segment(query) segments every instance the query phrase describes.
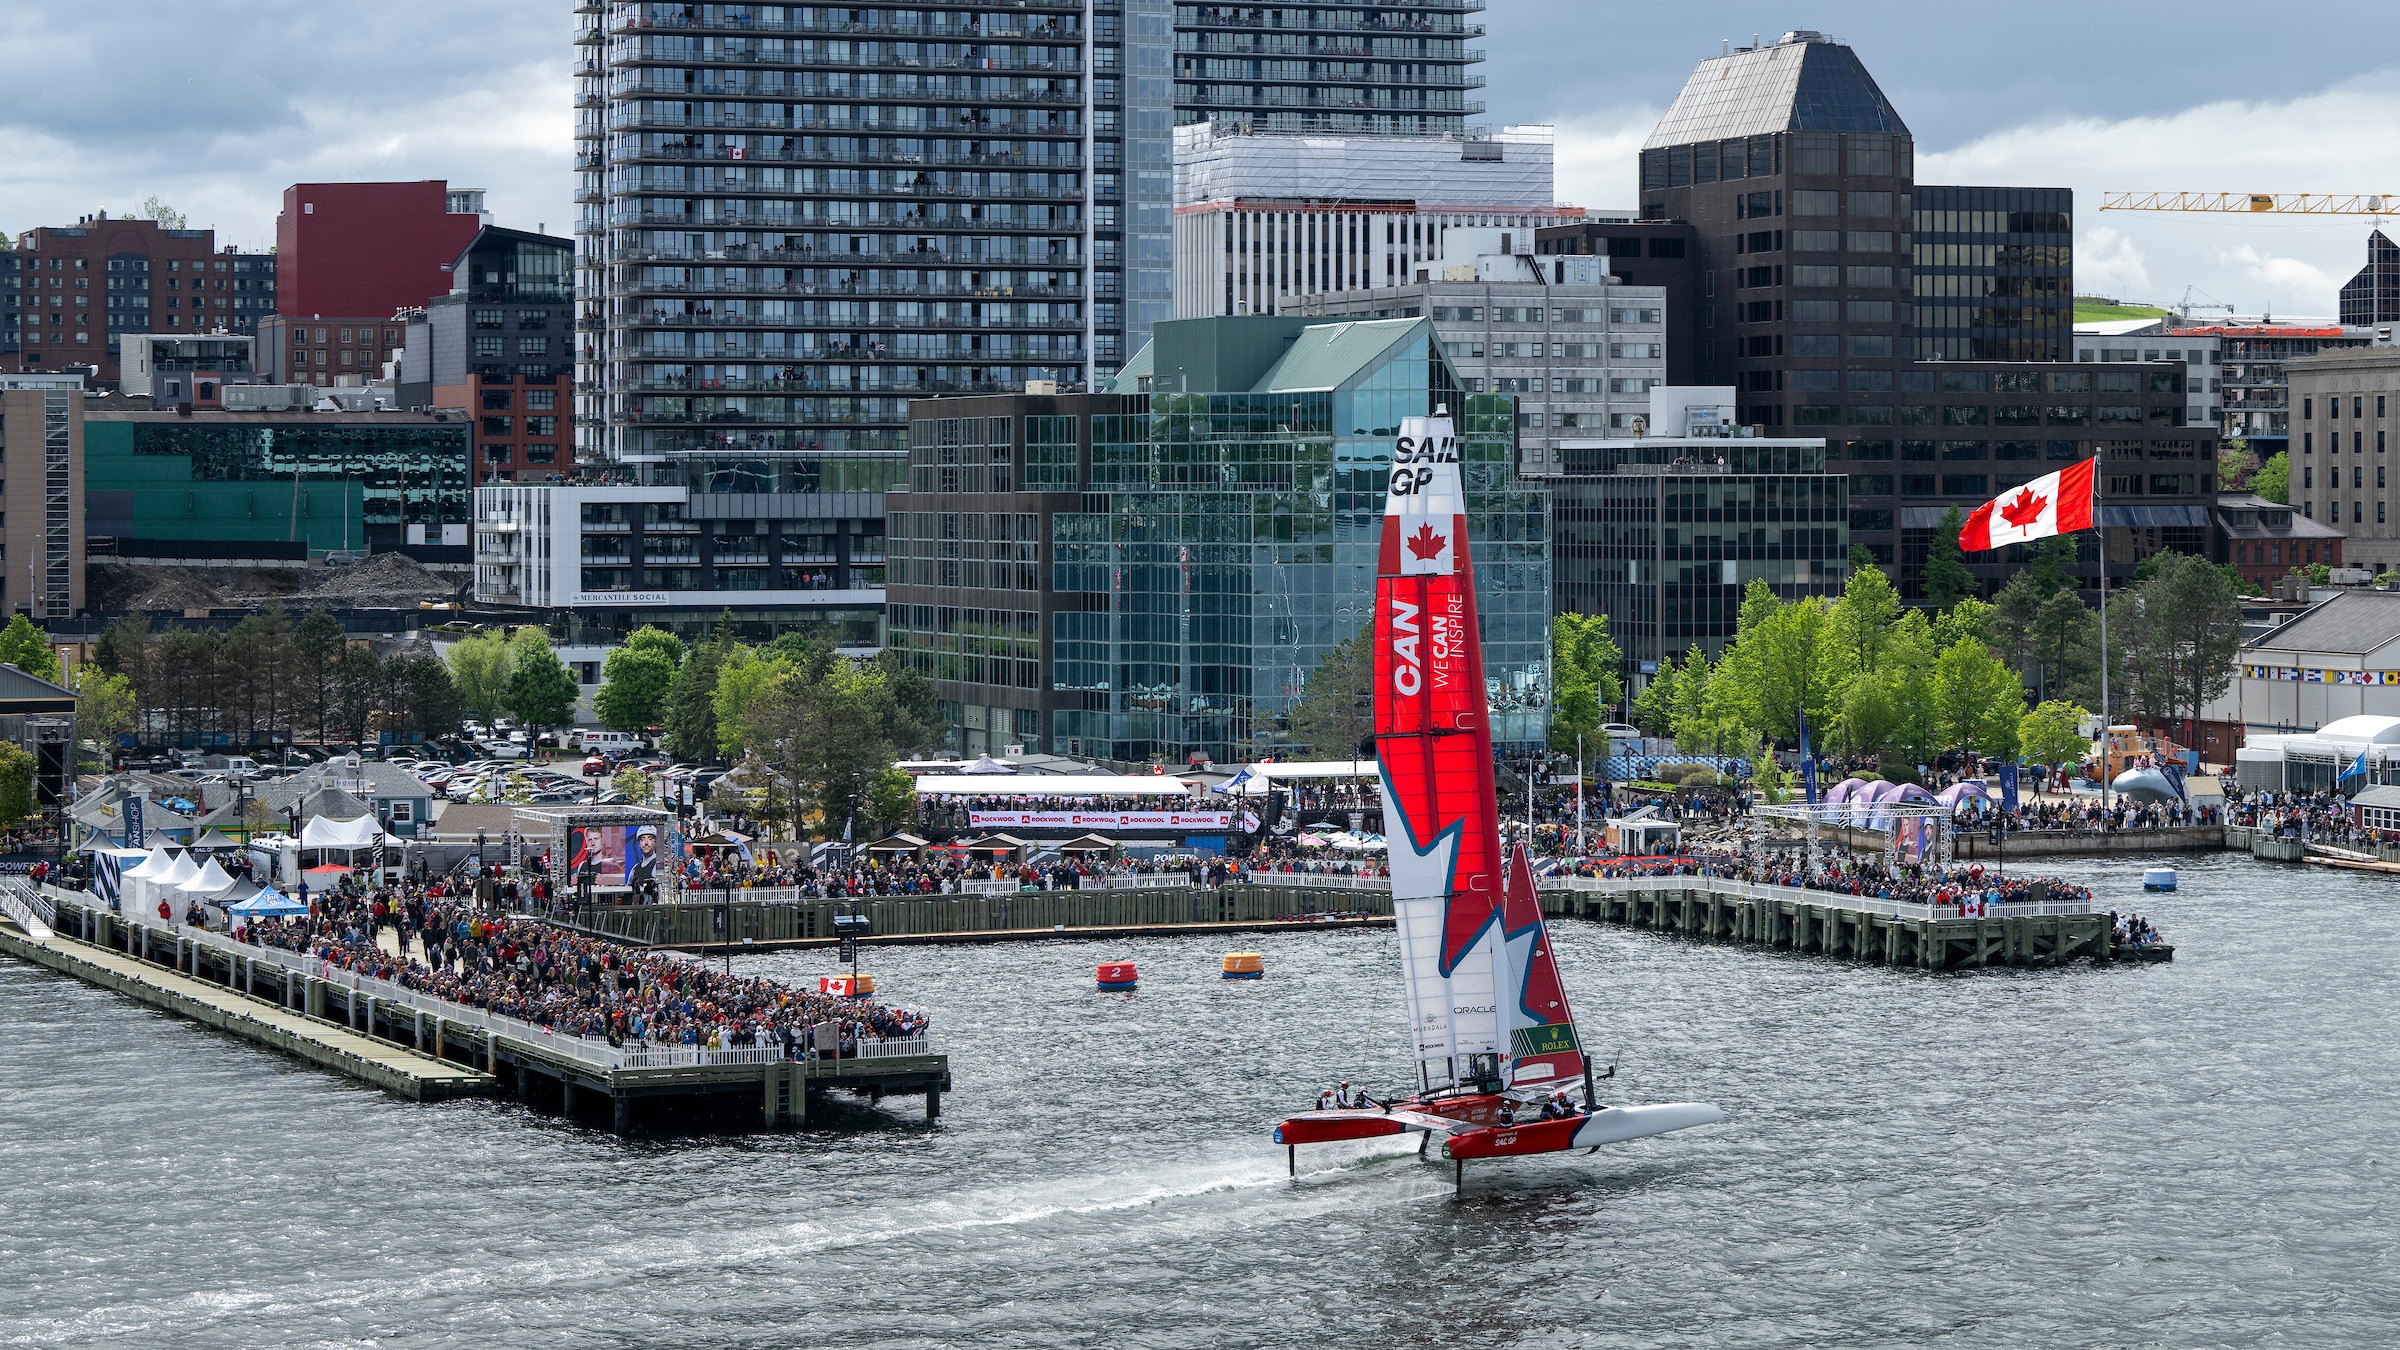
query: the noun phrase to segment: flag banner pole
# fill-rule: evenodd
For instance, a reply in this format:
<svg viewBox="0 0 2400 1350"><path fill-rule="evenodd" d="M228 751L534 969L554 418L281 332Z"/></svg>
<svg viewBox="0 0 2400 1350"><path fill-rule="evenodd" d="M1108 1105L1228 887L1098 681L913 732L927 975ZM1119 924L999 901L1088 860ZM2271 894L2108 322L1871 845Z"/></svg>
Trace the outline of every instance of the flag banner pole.
<svg viewBox="0 0 2400 1350"><path fill-rule="evenodd" d="M2092 514L2099 573L2100 615L2100 677L2103 727L2099 742L2101 748L2098 765L2104 815L2110 809L2111 795L2110 752L2112 747L2111 730L2113 719L2111 714L2108 645L2108 567L2102 506L2103 477L2098 471L2095 457L2095 471L2092 476L2093 504Z"/></svg>

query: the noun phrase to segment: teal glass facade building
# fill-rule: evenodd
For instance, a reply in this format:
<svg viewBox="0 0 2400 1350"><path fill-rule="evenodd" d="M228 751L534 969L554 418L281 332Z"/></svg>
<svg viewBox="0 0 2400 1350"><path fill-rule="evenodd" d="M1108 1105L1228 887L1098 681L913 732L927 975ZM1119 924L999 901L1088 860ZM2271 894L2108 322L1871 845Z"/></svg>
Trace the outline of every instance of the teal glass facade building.
<svg viewBox="0 0 2400 1350"><path fill-rule="evenodd" d="M940 687L962 751L1037 750L1126 762L1237 762L1289 750L1281 720L1334 646L1368 626L1388 464L1400 418L1449 407L1462 433L1495 741L1529 747L1546 738L1549 695L1548 491L1515 475L1515 401L1503 395L1464 395L1428 323L1418 319L1352 323L1246 316L1164 322L1107 394L928 400L912 405L910 487L889 494L890 644Z"/></svg>

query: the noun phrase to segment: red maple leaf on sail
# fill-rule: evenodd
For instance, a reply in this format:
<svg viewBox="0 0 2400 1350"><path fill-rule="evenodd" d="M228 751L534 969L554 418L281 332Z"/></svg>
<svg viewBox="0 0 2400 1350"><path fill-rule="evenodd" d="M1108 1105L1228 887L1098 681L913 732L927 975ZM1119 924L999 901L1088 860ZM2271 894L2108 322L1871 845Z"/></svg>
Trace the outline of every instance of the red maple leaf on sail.
<svg viewBox="0 0 2400 1350"><path fill-rule="evenodd" d="M2011 525L2021 530L2028 528L2038 520L2048 504L2047 499L2022 489L2015 498L1999 506L1999 515Z"/></svg>
<svg viewBox="0 0 2400 1350"><path fill-rule="evenodd" d="M1440 556L1448 544L1446 536L1437 533L1428 525L1422 525L1418 531L1407 539L1408 548L1418 559L1430 561Z"/></svg>

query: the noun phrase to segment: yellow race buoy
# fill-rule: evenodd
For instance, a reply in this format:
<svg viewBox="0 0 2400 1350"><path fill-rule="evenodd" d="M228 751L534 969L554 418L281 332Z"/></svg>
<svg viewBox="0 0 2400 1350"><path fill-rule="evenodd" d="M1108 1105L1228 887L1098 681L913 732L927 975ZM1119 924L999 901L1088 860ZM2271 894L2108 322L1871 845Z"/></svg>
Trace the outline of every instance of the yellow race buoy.
<svg viewBox="0 0 2400 1350"><path fill-rule="evenodd" d="M1228 952L1222 958L1221 973L1223 979L1261 979L1264 973L1263 956L1256 952Z"/></svg>

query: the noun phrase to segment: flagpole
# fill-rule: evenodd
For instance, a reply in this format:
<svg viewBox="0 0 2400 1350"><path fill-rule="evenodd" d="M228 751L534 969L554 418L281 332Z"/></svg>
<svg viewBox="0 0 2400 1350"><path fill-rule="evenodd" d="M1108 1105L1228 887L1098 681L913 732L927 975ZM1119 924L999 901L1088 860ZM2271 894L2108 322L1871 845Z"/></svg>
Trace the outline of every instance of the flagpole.
<svg viewBox="0 0 2400 1350"><path fill-rule="evenodd" d="M2093 524L2098 558L2100 605L2100 674L2103 727L2100 739L2099 774L2101 781L2104 817L2110 807L2111 779L2109 751L2112 747L2107 626L2108 582L2103 505L2104 479L2099 455L2095 455L2093 478Z"/></svg>

